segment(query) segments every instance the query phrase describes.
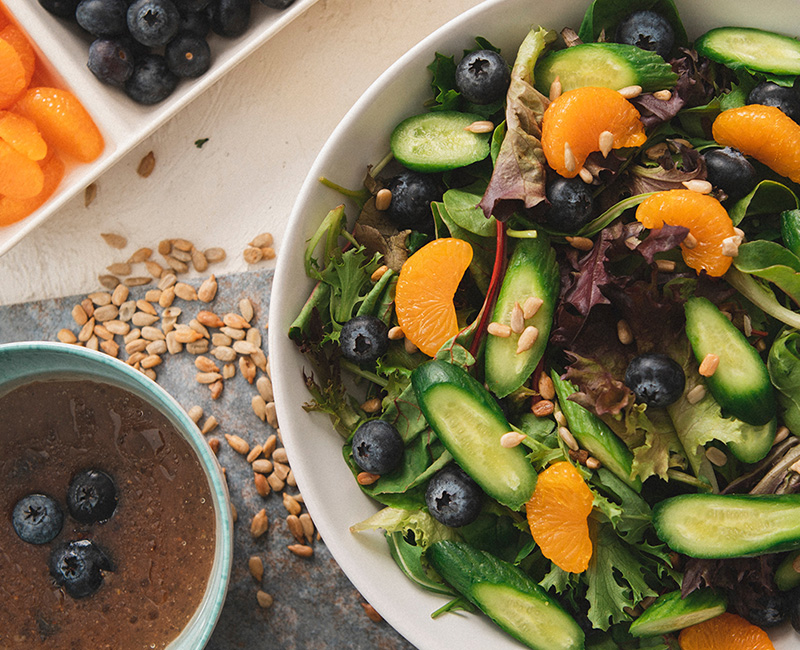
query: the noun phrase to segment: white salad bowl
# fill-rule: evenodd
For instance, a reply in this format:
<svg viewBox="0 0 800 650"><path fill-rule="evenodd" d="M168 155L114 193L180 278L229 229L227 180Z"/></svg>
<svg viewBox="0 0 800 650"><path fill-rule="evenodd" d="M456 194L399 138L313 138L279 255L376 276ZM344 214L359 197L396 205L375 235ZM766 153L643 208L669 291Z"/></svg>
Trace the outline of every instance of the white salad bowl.
<svg viewBox="0 0 800 650"><path fill-rule="evenodd" d="M282 248L271 299L269 346L277 409L283 438L297 481L310 512L328 548L358 590L396 630L421 650L486 650L518 650L521 646L483 616L455 612L432 620L431 613L446 603L446 599L418 588L397 568L381 533L351 533L349 527L375 513L380 506L363 494L342 458L342 441L326 415L302 409L310 398L303 381L303 370L310 371L309 365L286 334L314 285L304 273L303 254L307 242L329 210L344 202L351 223L357 215L357 207L318 181L322 176L348 188L360 188L369 165L379 163L389 151L389 137L394 127L404 118L424 111L423 102L431 97L430 74L426 69L437 51L458 58L464 49L473 48L476 35L489 39L512 63L517 49L530 27L538 25L558 31L567 26L577 29L590 0L488 0L433 33L390 67L365 93L336 128L313 165L297 199ZM767 0L756 5L740 0L715 0L711 2L675 1L691 40L713 27L730 25L749 26L800 34L800 5L794 0ZM778 650L800 649L800 638L787 626L770 632Z"/></svg>

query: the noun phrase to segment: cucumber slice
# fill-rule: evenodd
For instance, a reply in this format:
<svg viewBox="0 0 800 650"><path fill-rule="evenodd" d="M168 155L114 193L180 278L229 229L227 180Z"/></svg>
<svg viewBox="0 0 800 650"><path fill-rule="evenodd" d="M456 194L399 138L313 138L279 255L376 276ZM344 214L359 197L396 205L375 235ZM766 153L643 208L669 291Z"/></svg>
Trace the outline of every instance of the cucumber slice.
<svg viewBox="0 0 800 650"><path fill-rule="evenodd" d="M624 442L596 415L575 402L568 400L569 396L576 392L576 388L570 382L562 380L553 370L551 374L556 390L559 405L565 416L570 430L580 446L587 451L636 492L641 492L642 484L640 477L632 478L633 454Z"/></svg>
<svg viewBox="0 0 800 650"><path fill-rule="evenodd" d="M465 128L474 122L484 120L479 115L450 111L434 111L410 117L400 123L391 134L390 145L394 157L407 168L421 172L437 172L459 168L484 159L488 156L490 149L490 133L473 133Z"/></svg>
<svg viewBox="0 0 800 650"><path fill-rule="evenodd" d="M746 463L755 463L763 459L772 448L777 430L777 417L764 425L751 425L741 421L739 423L740 438L736 441L727 441L727 446L735 457L739 460Z"/></svg>
<svg viewBox="0 0 800 650"><path fill-rule="evenodd" d="M712 394L725 413L753 425L766 425L776 416L776 404L774 392L766 366L755 349L741 332L706 298L693 297L685 304L686 332L696 359L700 364L708 353L719 356L719 366L712 376L706 378L706 382Z"/></svg>
<svg viewBox="0 0 800 650"><path fill-rule="evenodd" d="M427 421L455 460L480 486L487 494L513 510L518 510L529 500L535 488L537 473L527 458L524 447L505 448L500 443L500 437L512 430L499 405L489 392L463 369L447 362L434 360L417 367L413 372L411 379L418 403Z"/></svg>
<svg viewBox="0 0 800 650"><path fill-rule="evenodd" d="M726 611L727 605L727 599L708 588L695 590L683 599L679 590L663 594L632 623L629 630L632 635L638 637L647 637L671 633L713 618Z"/></svg>
<svg viewBox="0 0 800 650"><path fill-rule="evenodd" d="M492 336L487 337L485 353L485 381L490 390L501 399L518 388L529 378L544 353L548 341L560 283L559 270L555 258L555 252L542 232L537 238L518 240L508 265L493 313L493 322L510 325L511 313L516 301L522 306L529 297L540 298L543 302L534 316L526 321L524 325L536 327L539 333L534 345L529 349L517 354L519 334L513 334L507 338Z"/></svg>
<svg viewBox="0 0 800 650"><path fill-rule="evenodd" d="M572 617L539 585L512 564L500 560L491 554L474 548L462 542L443 541L432 544L427 550L426 557L435 570L449 583L509 634L530 648L537 650L582 650L584 646L584 633Z"/></svg>
<svg viewBox="0 0 800 650"><path fill-rule="evenodd" d="M701 36L695 43L695 48L699 54L733 69L742 69L784 75L800 75L800 41L786 36L753 28L739 27L722 27L710 30Z"/></svg>
<svg viewBox="0 0 800 650"><path fill-rule="evenodd" d="M564 91L585 86L599 86L619 90L628 86L639 85L646 92L656 91L673 87L677 80L677 75L663 58L654 52L644 50L632 45L615 43L585 43L554 52L540 61L535 68L535 87L544 94L548 95L551 84L558 76Z"/></svg>
<svg viewBox="0 0 800 650"><path fill-rule="evenodd" d="M800 555L800 551L795 551L787 555L777 568L774 575L775 583L779 590L784 591L789 591L800 585L800 573L796 570L794 565Z"/></svg>
<svg viewBox="0 0 800 650"><path fill-rule="evenodd" d="M712 559L753 556L800 548L800 494L782 495L740 495L690 494L670 498L656 504L653 510L653 522L657 535L672 549L691 557Z"/></svg>

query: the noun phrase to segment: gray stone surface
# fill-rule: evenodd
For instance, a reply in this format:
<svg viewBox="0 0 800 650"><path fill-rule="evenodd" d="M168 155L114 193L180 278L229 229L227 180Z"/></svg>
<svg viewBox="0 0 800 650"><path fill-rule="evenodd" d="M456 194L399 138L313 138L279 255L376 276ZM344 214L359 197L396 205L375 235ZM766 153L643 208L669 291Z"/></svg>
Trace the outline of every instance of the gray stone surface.
<svg viewBox="0 0 800 650"><path fill-rule="evenodd" d="M219 460L226 469L232 500L238 512L232 577L228 597L218 625L207 647L211 650L316 650L358 648L389 650L407 650L413 647L384 622L376 623L367 617L362 606L364 600L349 582L321 540L315 540L313 558L297 558L286 547L294 542L284 521L287 514L279 495L272 493L265 499L256 494L249 465L224 442L224 433L238 434L253 445L264 441L273 431L252 413L250 401L256 390L237 372L234 378L226 381L221 399L212 401L207 387L196 384L193 356L185 352L170 358L156 368L159 382L187 409L196 404L202 406L206 416L213 415L220 421L220 427L208 436L222 440ZM0 343L29 340L55 340L59 329L67 328L77 333L79 328L71 319L71 308L85 296L57 299L0 307ZM266 270L220 277L217 298L209 307L219 314L236 311L239 298L248 297L255 306L255 320L262 331L265 350L272 271ZM257 584L248 571L247 560L252 555L260 555L266 568L261 589L275 596L271 609L261 609L256 602ZM265 508L270 519L269 531L262 537L254 541L249 534L250 519L260 508ZM178 322L186 322L207 305L176 300L174 304L185 310ZM149 286L131 289L131 297L142 298ZM289 494L297 494L297 488L286 487Z"/></svg>

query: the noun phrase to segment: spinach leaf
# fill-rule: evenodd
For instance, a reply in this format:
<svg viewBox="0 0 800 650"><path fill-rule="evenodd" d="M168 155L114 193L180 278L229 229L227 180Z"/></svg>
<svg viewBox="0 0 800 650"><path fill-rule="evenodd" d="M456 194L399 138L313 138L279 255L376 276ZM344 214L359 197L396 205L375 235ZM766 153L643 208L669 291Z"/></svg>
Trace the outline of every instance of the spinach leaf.
<svg viewBox="0 0 800 650"><path fill-rule="evenodd" d="M760 240L742 244L739 248L739 254L734 260L734 265L738 270L772 282L792 298L796 304L800 304L800 258L786 248L775 242Z"/></svg>
<svg viewBox="0 0 800 650"><path fill-rule="evenodd" d="M792 190L782 183L771 180L763 180L746 196L736 202L729 212L734 225L738 225L746 217L768 214L778 214L784 211L795 209L799 207L798 198Z"/></svg>

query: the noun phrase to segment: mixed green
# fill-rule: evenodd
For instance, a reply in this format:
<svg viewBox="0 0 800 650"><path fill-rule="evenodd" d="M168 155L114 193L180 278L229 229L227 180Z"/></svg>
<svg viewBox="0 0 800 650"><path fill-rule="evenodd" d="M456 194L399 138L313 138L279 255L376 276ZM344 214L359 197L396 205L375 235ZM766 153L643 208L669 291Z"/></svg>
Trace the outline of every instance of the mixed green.
<svg viewBox="0 0 800 650"><path fill-rule="evenodd" d="M577 30L532 28L511 61L483 37L459 58L439 53L429 67L433 94L426 106L394 128L390 156L367 170L363 189L347 190L325 180L359 207L353 226L340 205L326 216L305 251L305 269L316 286L288 333L309 358L307 409L326 413L343 439L343 456L360 486L383 507L352 531L382 530L398 567L419 586L449 599L434 616L455 609L481 610L512 636L531 648L677 649L679 631L730 611L765 629L788 621L800 626L800 454L800 188L782 167L779 175L766 157L720 145L711 129L719 114L749 106L772 106L792 120L800 120L800 41L764 31L732 27L713 29L691 44L672 0L593 0ZM620 90L640 115L641 144L602 151L603 142L568 174L558 173L543 149L543 117L563 97L589 86ZM589 567L573 572L537 542L525 514L543 471L563 462L572 464L591 492ZM411 266L440 244L449 252L429 270L433 290L463 260L451 301L458 327L426 354L428 318L415 311ZM698 196L722 210L726 240L710 252L705 213L693 209ZM698 251L724 262L722 272L688 263ZM787 136L785 159L800 161L800 141ZM665 218L650 228L645 213L653 204ZM569 170L571 149L559 143Z"/></svg>

